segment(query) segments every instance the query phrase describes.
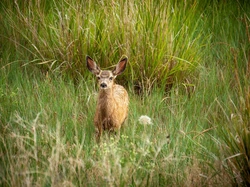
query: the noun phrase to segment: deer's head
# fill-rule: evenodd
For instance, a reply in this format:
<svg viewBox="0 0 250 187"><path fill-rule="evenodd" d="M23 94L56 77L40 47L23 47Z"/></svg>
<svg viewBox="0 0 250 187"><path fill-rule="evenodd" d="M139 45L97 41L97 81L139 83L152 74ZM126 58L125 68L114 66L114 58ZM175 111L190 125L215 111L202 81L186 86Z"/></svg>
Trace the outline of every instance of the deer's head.
<svg viewBox="0 0 250 187"><path fill-rule="evenodd" d="M122 58L118 63L114 69L112 71L108 70L101 70L99 66L95 63L93 59L88 56L86 58L87 66L89 70L90 71L94 74L95 74L98 80L99 85L101 89L107 89L112 88L112 86L114 83L114 79L115 79L117 75L119 75L125 70L127 62L127 57Z"/></svg>

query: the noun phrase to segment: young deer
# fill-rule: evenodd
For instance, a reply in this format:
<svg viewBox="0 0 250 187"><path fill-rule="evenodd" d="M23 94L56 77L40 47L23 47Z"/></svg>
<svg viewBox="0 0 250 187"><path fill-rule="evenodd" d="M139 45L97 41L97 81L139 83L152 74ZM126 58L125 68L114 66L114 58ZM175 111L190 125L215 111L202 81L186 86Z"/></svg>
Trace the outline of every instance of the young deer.
<svg viewBox="0 0 250 187"><path fill-rule="evenodd" d="M126 57L121 59L113 70L114 71L101 70L93 60L87 55L86 60L88 69L94 74L96 75L100 87L99 92L96 110L94 119L94 123L96 132L96 139L98 143L103 130L108 130L109 132L114 131L118 131L123 123L127 117L128 113L128 107L129 101L128 94L124 87L120 85L114 83L116 76L121 74L125 70L127 61Z"/></svg>

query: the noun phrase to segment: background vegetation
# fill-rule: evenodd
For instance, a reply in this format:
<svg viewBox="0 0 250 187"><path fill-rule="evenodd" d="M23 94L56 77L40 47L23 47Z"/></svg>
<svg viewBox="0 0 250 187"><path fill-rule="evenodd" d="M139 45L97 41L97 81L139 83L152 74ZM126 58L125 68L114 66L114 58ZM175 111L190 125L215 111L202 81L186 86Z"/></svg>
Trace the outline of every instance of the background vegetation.
<svg viewBox="0 0 250 187"><path fill-rule="evenodd" d="M0 149L0 186L248 186L250 182L250 28L250 7L246 1L201 1L197 0L175 1L152 0L138 1L131 0L117 1L46 0L42 1L31 0L15 1L2 0L0 4ZM85 67L85 54L91 55L103 68L112 67L124 54L130 58L127 70L116 80L126 87L130 96L130 107L129 118L121 132L121 136L108 138L104 136L102 141L98 146L94 140L93 119L98 89L95 85L95 80ZM142 125L137 120L142 114L152 118L153 125Z"/></svg>

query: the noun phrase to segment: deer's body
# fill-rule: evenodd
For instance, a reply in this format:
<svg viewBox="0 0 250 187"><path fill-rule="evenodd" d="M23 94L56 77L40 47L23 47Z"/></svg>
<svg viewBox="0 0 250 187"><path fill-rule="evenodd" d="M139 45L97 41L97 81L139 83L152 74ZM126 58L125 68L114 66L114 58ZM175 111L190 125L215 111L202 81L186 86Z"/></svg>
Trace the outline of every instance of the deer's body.
<svg viewBox="0 0 250 187"><path fill-rule="evenodd" d="M119 130L122 124L125 120L127 116L128 112L128 95L126 91L122 86L116 84L112 86L112 89L106 90L100 90L98 98L97 106L94 121L95 125L98 129L100 132L102 127L104 129L102 130L107 130L111 131L115 130Z"/></svg>
<svg viewBox="0 0 250 187"><path fill-rule="evenodd" d="M102 134L103 130L108 130L109 132L114 131L119 131L120 127L124 122L127 117L128 113L128 107L129 101L128 94L124 87L120 85L114 83L114 79L125 70L126 66L127 58L122 59L117 65L113 71L108 71L106 70L102 71L91 58L87 56L87 66L89 70L97 76L99 83L100 87L97 104L94 120L94 124L96 129L96 138L98 142Z"/></svg>

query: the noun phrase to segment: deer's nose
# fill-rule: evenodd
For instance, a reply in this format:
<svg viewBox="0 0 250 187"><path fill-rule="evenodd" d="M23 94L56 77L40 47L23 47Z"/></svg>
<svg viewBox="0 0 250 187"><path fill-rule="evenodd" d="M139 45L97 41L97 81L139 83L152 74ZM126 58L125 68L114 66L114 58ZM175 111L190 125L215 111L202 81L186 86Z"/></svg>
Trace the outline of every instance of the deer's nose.
<svg viewBox="0 0 250 187"><path fill-rule="evenodd" d="M107 86L107 84L106 83L102 83L100 84L101 88L106 88Z"/></svg>

